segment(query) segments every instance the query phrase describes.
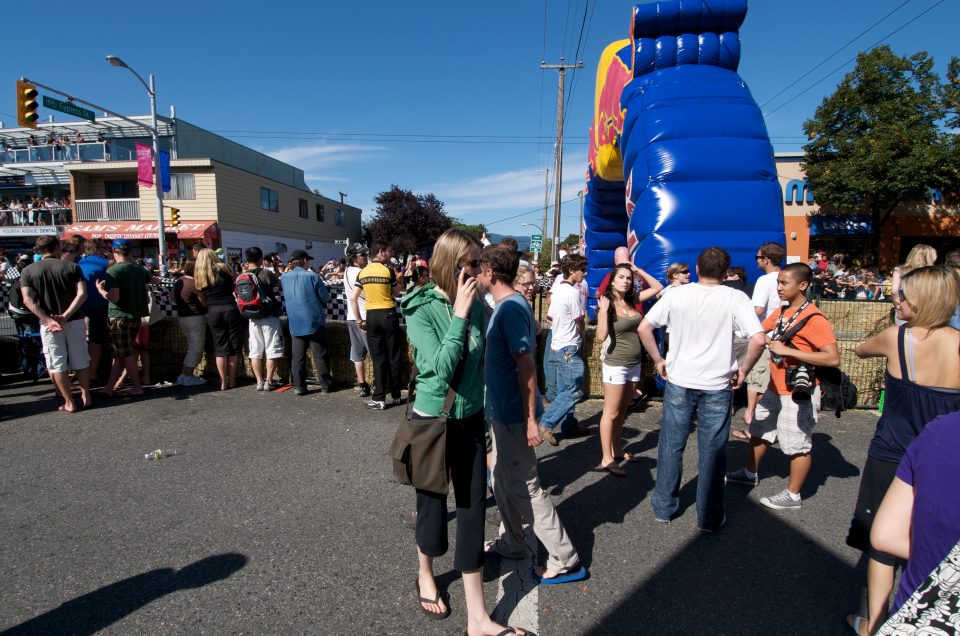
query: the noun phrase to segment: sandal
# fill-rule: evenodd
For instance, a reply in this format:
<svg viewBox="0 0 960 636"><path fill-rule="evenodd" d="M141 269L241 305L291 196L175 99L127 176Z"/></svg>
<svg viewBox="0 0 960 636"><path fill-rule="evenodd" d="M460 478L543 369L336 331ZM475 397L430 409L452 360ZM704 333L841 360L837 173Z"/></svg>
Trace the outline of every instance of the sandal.
<svg viewBox="0 0 960 636"><path fill-rule="evenodd" d="M511 626L507 626L504 630L495 635L498 636L507 636L510 634L517 634L517 629ZM464 636L469 636L469 632L465 629Z"/></svg>
<svg viewBox="0 0 960 636"><path fill-rule="evenodd" d="M852 614L847 616L845 622L847 625L857 636L862 636L861 627L867 623L867 619L857 614Z"/></svg>
<svg viewBox="0 0 960 636"><path fill-rule="evenodd" d="M618 477L627 477L627 472L615 461L614 461L606 465L599 465L593 470L599 472L605 472Z"/></svg>
<svg viewBox="0 0 960 636"><path fill-rule="evenodd" d="M439 589L434 599L425 598L420 594L419 580L415 581L416 594L418 598L418 608L430 618L433 620L441 620L447 618L451 612L449 605L448 603L445 612L441 613L433 612L424 607L424 604L431 604L439 606L441 595Z"/></svg>
<svg viewBox="0 0 960 636"><path fill-rule="evenodd" d="M614 456L614 460L617 462L637 462L642 461L642 457L638 455L634 455L628 452L624 452L624 454L620 456Z"/></svg>
<svg viewBox="0 0 960 636"><path fill-rule="evenodd" d="M750 435L747 429L738 429L731 434L733 438L745 441L747 441L750 439Z"/></svg>

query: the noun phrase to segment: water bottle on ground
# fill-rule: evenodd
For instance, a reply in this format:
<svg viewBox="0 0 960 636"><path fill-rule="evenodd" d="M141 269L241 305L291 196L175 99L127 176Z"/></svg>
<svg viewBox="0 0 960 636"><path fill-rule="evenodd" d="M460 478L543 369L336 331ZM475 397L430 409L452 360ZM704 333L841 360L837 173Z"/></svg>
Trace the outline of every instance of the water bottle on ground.
<svg viewBox="0 0 960 636"><path fill-rule="evenodd" d="M173 456L177 454L177 450L174 448L170 448L166 449L158 449L149 452L144 455L145 460L158 460L167 457Z"/></svg>

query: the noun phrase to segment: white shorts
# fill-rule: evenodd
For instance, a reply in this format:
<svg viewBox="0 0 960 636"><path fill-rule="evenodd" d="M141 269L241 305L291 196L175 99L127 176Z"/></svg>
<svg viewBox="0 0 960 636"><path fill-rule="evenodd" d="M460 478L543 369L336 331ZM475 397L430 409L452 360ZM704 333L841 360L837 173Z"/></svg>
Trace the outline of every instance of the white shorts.
<svg viewBox="0 0 960 636"><path fill-rule="evenodd" d="M638 364L631 367L623 366L611 366L604 363L602 366L602 381L604 384L623 385L629 382L638 382L641 378L641 369L642 365Z"/></svg>
<svg viewBox="0 0 960 636"><path fill-rule="evenodd" d="M753 420L748 428L751 436L758 437L771 444L778 440L782 452L789 456L809 453L812 448L812 432L817 420L817 413L820 407L820 389L818 385L813 392L809 401L798 403L794 401L792 395L781 395L771 390L764 392L757 406Z"/></svg>
<svg viewBox="0 0 960 636"><path fill-rule="evenodd" d="M54 373L64 373L70 370L81 370L89 368L90 360L86 336L86 322L82 320L73 320L66 323L60 332L51 332L46 327L41 325L40 332L43 350L48 371Z"/></svg>
<svg viewBox="0 0 960 636"><path fill-rule="evenodd" d="M249 320L249 359L261 359L266 354L267 359L278 359L284 357L284 351L282 329L279 317L272 317L268 318L254 319Z"/></svg>

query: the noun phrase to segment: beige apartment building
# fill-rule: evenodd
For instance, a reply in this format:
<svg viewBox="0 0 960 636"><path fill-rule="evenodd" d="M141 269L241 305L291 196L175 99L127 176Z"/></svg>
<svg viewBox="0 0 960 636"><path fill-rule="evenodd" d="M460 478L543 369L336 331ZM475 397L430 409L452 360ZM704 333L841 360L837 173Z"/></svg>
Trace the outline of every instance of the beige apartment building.
<svg viewBox="0 0 960 636"><path fill-rule="evenodd" d="M194 242L200 241L209 247L222 247L228 257L238 257L243 249L257 245L266 253L277 252L283 257L296 249L307 249L317 260L343 256L343 240L359 241L361 234L361 211L353 206L209 158L197 159L175 159L171 161L171 191L164 194L164 216L168 254L186 254ZM68 163L75 222L64 230L64 236L78 235L95 239L125 238L142 242L143 254L156 252L156 198L153 188L138 186L136 161ZM171 226L173 207L179 210L179 226Z"/></svg>

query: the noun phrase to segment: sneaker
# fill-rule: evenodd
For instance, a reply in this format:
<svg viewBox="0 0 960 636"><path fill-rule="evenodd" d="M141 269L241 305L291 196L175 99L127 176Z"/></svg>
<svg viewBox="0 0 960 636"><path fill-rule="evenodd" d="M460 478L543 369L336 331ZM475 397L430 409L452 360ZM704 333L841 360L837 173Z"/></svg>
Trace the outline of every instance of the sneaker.
<svg viewBox="0 0 960 636"><path fill-rule="evenodd" d="M702 527L698 528L701 532L709 534L710 533L714 533L718 531L726 525L727 519L725 515L722 519L720 524L715 528L706 528Z"/></svg>
<svg viewBox="0 0 960 636"><path fill-rule="evenodd" d="M260 392L261 392L265 390L266 383L258 382L256 385L256 390Z"/></svg>
<svg viewBox="0 0 960 636"><path fill-rule="evenodd" d="M358 396L361 398L367 398L371 396L371 391L370 387L368 383L363 383L359 385L359 392Z"/></svg>
<svg viewBox="0 0 960 636"><path fill-rule="evenodd" d="M786 488L779 493L771 497L767 497L761 498L760 503L768 508L782 510L799 510L802 506L802 500L794 500L790 492Z"/></svg>
<svg viewBox="0 0 960 636"><path fill-rule="evenodd" d="M655 521L659 524L664 525L669 525L671 524L671 520L658 517L655 517Z"/></svg>
<svg viewBox="0 0 960 636"><path fill-rule="evenodd" d="M757 473L752 477L748 475L745 467L742 467L735 471L727 472L725 478L725 483L733 483L744 484L752 486L756 486L759 482Z"/></svg>
<svg viewBox="0 0 960 636"><path fill-rule="evenodd" d="M264 382L264 386L263 390L267 391L271 391L282 387L284 384L280 382L274 380L270 380L269 382Z"/></svg>
<svg viewBox="0 0 960 636"><path fill-rule="evenodd" d="M544 427L540 427L540 433L542 438L552 446L559 446L559 442L551 430Z"/></svg>
<svg viewBox="0 0 960 636"><path fill-rule="evenodd" d="M404 404L403 398L392 398L388 403L387 401L387 406L400 406Z"/></svg>
<svg viewBox="0 0 960 636"><path fill-rule="evenodd" d="M385 401L375 400L371 400L365 405L369 408L377 410L384 410L387 408Z"/></svg>
<svg viewBox="0 0 960 636"><path fill-rule="evenodd" d="M184 377L188 386L199 386L207 384L207 380L197 376L192 375Z"/></svg>
<svg viewBox="0 0 960 636"><path fill-rule="evenodd" d="M306 396L307 394L307 390L303 388L295 388L294 391L295 395L300 396Z"/></svg>
<svg viewBox="0 0 960 636"><path fill-rule="evenodd" d="M189 382L186 375L180 374L176 379L176 384L180 385L181 386L189 386Z"/></svg>

